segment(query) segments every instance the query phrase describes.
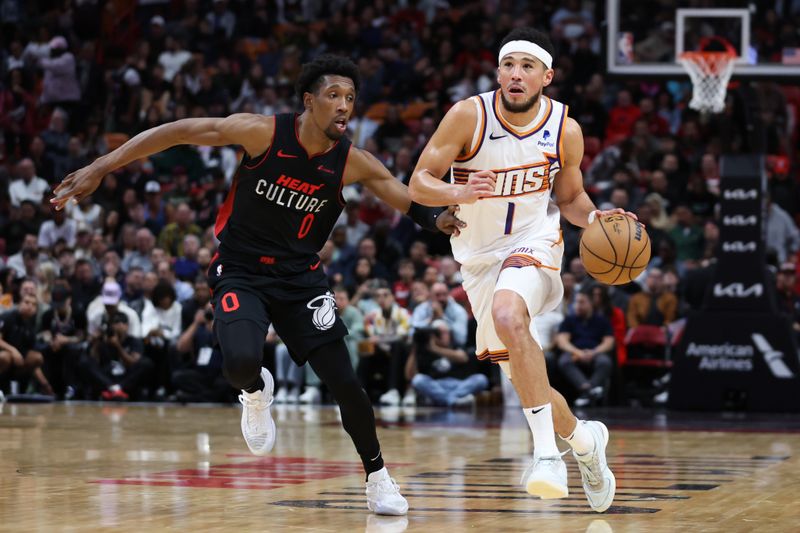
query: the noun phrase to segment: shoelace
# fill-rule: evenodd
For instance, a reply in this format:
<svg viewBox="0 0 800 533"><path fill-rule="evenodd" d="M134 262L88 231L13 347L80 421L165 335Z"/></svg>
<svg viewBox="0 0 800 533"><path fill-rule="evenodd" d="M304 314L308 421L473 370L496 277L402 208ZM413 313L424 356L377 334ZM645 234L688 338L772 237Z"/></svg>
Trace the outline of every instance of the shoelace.
<svg viewBox="0 0 800 533"><path fill-rule="evenodd" d="M594 486L600 484L602 480L598 476L595 472L599 473L600 468L599 459L599 454L595 452L592 452L588 455L592 458L588 461L577 460L585 467L580 469L582 476L589 485Z"/></svg>
<svg viewBox="0 0 800 533"><path fill-rule="evenodd" d="M559 452L558 455L552 456L546 456L538 458L538 462L544 461L551 463L549 468L553 468L562 457L570 451L566 450L563 452ZM534 460L526 469L523 473L519 483L522 484L532 470L535 464L537 464L537 460Z"/></svg>
<svg viewBox="0 0 800 533"><path fill-rule="evenodd" d="M389 478L387 479L382 479L376 482L372 482L370 486L375 487L377 493L381 494L392 493L399 493L399 486L396 482L394 478Z"/></svg>
<svg viewBox="0 0 800 533"><path fill-rule="evenodd" d="M269 407L272 403L274 398L270 397L269 401L265 401L262 396L258 399L251 399L242 394L239 395L239 399L243 406L250 408L248 415L248 426L256 431L260 429L262 419L259 414L260 412Z"/></svg>

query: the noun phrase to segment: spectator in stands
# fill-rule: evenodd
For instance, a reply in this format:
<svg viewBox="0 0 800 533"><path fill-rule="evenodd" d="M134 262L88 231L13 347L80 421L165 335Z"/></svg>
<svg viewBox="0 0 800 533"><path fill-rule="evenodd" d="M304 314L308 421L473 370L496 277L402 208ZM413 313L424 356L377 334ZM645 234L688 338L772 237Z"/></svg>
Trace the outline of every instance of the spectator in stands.
<svg viewBox="0 0 800 533"><path fill-rule="evenodd" d="M397 271L396 280L393 285L393 292L396 302L403 307L408 308L409 306L411 294L411 286L414 280L414 266L410 259L405 258L399 261L397 265Z"/></svg>
<svg viewBox="0 0 800 533"><path fill-rule="evenodd" d="M153 367L153 363L142 355L143 351L142 340L129 334L129 314L115 310L109 317L107 323L92 335L89 353L83 355L80 360L80 368L86 387L90 392L90 397L95 397L98 392L104 400L121 401L128 400L130 396L139 396Z"/></svg>
<svg viewBox="0 0 800 533"><path fill-rule="evenodd" d="M439 263L439 271L444 283L447 285L448 289L452 290L458 287L460 287L463 281L458 263L451 257L443 257Z"/></svg>
<svg viewBox="0 0 800 533"><path fill-rule="evenodd" d="M201 272L194 280L194 286L193 284L194 293L192 298L182 303L181 320L181 331L186 330L195 318L198 310L204 309L210 300L211 296L207 277Z"/></svg>
<svg viewBox="0 0 800 533"><path fill-rule="evenodd" d="M592 304L596 313L606 318L610 323L612 328L616 354L616 360L619 365L624 364L627 358L627 353L625 343L625 339L627 331L625 313L622 308L613 305L608 286L596 283L590 287Z"/></svg>
<svg viewBox="0 0 800 533"><path fill-rule="evenodd" d="M608 319L595 312L590 296L587 292L581 291L575 297L575 312L566 316L559 329L557 344L562 353L559 358L559 366L562 373L579 395L574 404L578 407L583 407L599 401L604 398L613 366L612 360L609 355L614 345L614 339L612 327Z"/></svg>
<svg viewBox="0 0 800 533"><path fill-rule="evenodd" d="M46 151L50 157L54 162L54 170L56 160L60 160L67 156L70 136L67 130L68 113L62 109L57 107L52 112L48 128L39 134L44 142ZM63 179L63 176L59 176L58 179Z"/></svg>
<svg viewBox="0 0 800 533"><path fill-rule="evenodd" d="M359 215L360 203L358 199L350 199L347 203L341 216L338 223L346 228L346 243L357 243L369 233L369 226L359 219Z"/></svg>
<svg viewBox="0 0 800 533"><path fill-rule="evenodd" d="M192 222L193 212L187 203L180 203L177 207L175 217L175 222L167 224L161 232L158 241L158 245L174 257L179 257L183 256L183 239L190 234L201 237L203 232L200 227Z"/></svg>
<svg viewBox="0 0 800 533"><path fill-rule="evenodd" d="M387 405L399 405L401 401L400 389L404 387L404 369L409 351L409 335L411 327L411 318L408 312L396 303L387 282L381 280L376 283L375 298L379 308L367 314L365 318L365 330L366 342L362 344L361 357L357 371L362 384L369 393L372 389L372 377L383 367L388 366L388 371L383 374L387 376L387 385L380 397L380 403ZM406 403L414 403L413 394L405 395Z"/></svg>
<svg viewBox="0 0 800 533"><path fill-rule="evenodd" d="M378 257L375 241L370 237L364 237L359 243L357 250L357 260L362 259L367 259L371 266L369 278L389 279L390 273L388 266L381 261Z"/></svg>
<svg viewBox="0 0 800 533"><path fill-rule="evenodd" d="M296 404L299 400L300 391L303 381L303 369L296 365L290 355L288 348L276 334L274 328L270 324L266 339L266 344L274 346L275 362L276 371L274 376L276 391L274 399L277 404L285 403Z"/></svg>
<svg viewBox="0 0 800 533"><path fill-rule="evenodd" d="M20 207L23 201L27 200L31 201L35 205L39 205L44 195L50 188L47 182L36 175L36 170L32 160L28 158L24 158L18 163L16 169L17 179L11 182L8 189L10 202L13 207Z"/></svg>
<svg viewBox="0 0 800 533"><path fill-rule="evenodd" d="M194 294L194 290L192 285L176 278L174 271L168 260L161 260L155 263L155 270L159 280L166 280L173 288L177 297L177 301L181 303L186 301L192 298Z"/></svg>
<svg viewBox="0 0 800 533"><path fill-rule="evenodd" d="M191 53L184 49L182 40L172 35L167 35L165 39L165 50L159 55L158 62L164 69L164 79L170 83L176 75L181 69L191 58Z"/></svg>
<svg viewBox="0 0 800 533"><path fill-rule="evenodd" d="M717 197L709 191L707 182L701 174L693 173L689 179L684 196L686 202L689 208L699 219L704 221L710 219L714 214L714 208L717 203Z"/></svg>
<svg viewBox="0 0 800 533"><path fill-rule="evenodd" d="M191 281L195 279L200 270L199 264L197 260L197 256L200 248L200 240L195 234L189 234L184 237L183 242L183 255L176 260L173 266L176 275L180 280L187 281Z"/></svg>
<svg viewBox="0 0 800 533"><path fill-rule="evenodd" d="M777 302L779 311L789 316L792 322L793 332L797 341L800 341L800 297L795 290L796 284L796 264L788 262L781 264L776 277Z"/></svg>
<svg viewBox="0 0 800 533"><path fill-rule="evenodd" d="M630 299L627 312L628 326L632 328L642 324L646 324L662 326L673 322L677 317L678 300L675 294L666 290L663 283L664 275L661 269L655 267L648 270L646 281L646 290L635 294Z"/></svg>
<svg viewBox="0 0 800 533"><path fill-rule="evenodd" d="M703 256L704 233L703 228L696 223L695 217L687 205L681 204L676 207L673 214L675 219L676 225L668 234L675 246L677 263L679 266L679 272L683 271L686 262L694 263L700 260Z"/></svg>
<svg viewBox="0 0 800 533"><path fill-rule="evenodd" d="M141 228L137 230L135 239L136 243L136 248L123 259L121 267L124 272L128 272L130 269L135 267L140 269L144 272L149 272L153 270L153 266L150 258L150 254L155 244L155 239L151 231L146 228Z"/></svg>
<svg viewBox="0 0 800 533"><path fill-rule="evenodd" d="M77 78L75 56L69 51L67 40L61 36L56 36L49 41L50 57L39 58L39 63L44 71L43 90L41 99L44 104L53 105L72 106L81 99L80 87Z"/></svg>
<svg viewBox="0 0 800 533"><path fill-rule="evenodd" d="M43 314L42 327L39 334L43 347L42 352L44 359L44 373L58 395L69 399L74 396L77 383L75 372L80 356L86 329L85 315L75 314L72 308L70 289L68 285L60 283L53 288L51 300L51 308Z"/></svg>
<svg viewBox="0 0 800 533"><path fill-rule="evenodd" d="M574 303L576 292L577 282L576 277L572 272L566 271L562 271L561 278L564 289L564 296L562 297L558 311L564 316L571 314L574 310Z"/></svg>
<svg viewBox="0 0 800 533"><path fill-rule="evenodd" d="M776 251L778 262L783 262L790 258L793 258L800 247L800 232L797 227L791 216L773 201L771 199L767 193L767 209L766 226L767 238L766 240L767 248Z"/></svg>
<svg viewBox="0 0 800 533"><path fill-rule="evenodd" d="M175 389L175 399L179 401L192 402L213 402L230 401L233 390L222 375L222 355L215 341L212 327L213 321L213 312L209 303L202 308L196 309L191 321L182 333L177 343L177 349L183 360L180 368L172 372L172 384Z"/></svg>
<svg viewBox="0 0 800 533"><path fill-rule="evenodd" d="M6 263L6 268L12 269L15 273L16 277L22 278L26 276L26 270L25 261L23 255L26 251L31 251L37 254L38 257L37 247L38 241L36 234L27 233L25 235L18 252L9 257Z"/></svg>
<svg viewBox="0 0 800 533"><path fill-rule="evenodd" d="M436 405L451 406L475 406L475 394L488 388L489 384L487 377L478 371L478 364L473 349L466 349L457 348L452 341L449 327L446 321L439 319L432 323L430 328L417 330L408 363L409 373L412 377L411 383L418 395L431 401Z"/></svg>
<svg viewBox="0 0 800 533"><path fill-rule="evenodd" d="M154 235L158 235L167 223L166 203L164 201L161 192L161 186L159 182L154 180L150 180L145 185L144 194L145 192L145 216L146 226Z"/></svg>
<svg viewBox="0 0 800 533"><path fill-rule="evenodd" d="M433 322L440 319L445 320L450 328L455 347L464 347L467 340L467 325L468 319L467 312L451 297L447 284L440 282L432 284L430 300L419 305L413 310L412 325L414 329L430 327Z"/></svg>
<svg viewBox="0 0 800 533"><path fill-rule="evenodd" d="M37 301L35 294L27 293L22 296L17 308L7 312L0 318L0 376L11 369L11 375L14 379L33 377L38 385L40 391L44 394L53 395L53 390L42 370L44 359L42 353L37 349L36 342L37 329L36 324Z"/></svg>
<svg viewBox="0 0 800 533"><path fill-rule="evenodd" d="M630 91L623 89L617 93L617 101L615 106L610 110L607 128L606 129L606 143L613 143L624 139L630 136L633 130L633 125L640 116L641 112L638 106L634 104Z"/></svg>
<svg viewBox="0 0 800 533"><path fill-rule="evenodd" d="M122 291L120 285L112 278L107 278L103 284L100 295L93 299L87 308L87 335L93 339L98 338L108 327L113 316L119 312L124 313L128 318L126 325L126 334L138 339L142 337L141 322L136 312L121 300Z"/></svg>
<svg viewBox="0 0 800 533"><path fill-rule="evenodd" d="M52 220L47 220L43 222L40 228L38 238L38 247L47 250L53 248L59 239L63 239L68 247L73 247L76 242L77 225L74 220L67 218L64 210L56 210L54 207L51 211Z"/></svg>

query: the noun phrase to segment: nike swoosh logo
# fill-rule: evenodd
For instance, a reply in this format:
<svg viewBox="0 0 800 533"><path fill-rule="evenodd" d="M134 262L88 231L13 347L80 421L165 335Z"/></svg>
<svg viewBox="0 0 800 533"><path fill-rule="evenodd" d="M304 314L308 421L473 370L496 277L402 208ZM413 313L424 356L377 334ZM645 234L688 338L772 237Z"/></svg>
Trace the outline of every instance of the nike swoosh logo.
<svg viewBox="0 0 800 533"><path fill-rule="evenodd" d="M297 155L287 154L282 151L282 149L278 151L277 156L281 158L298 158L298 156Z"/></svg>
<svg viewBox="0 0 800 533"><path fill-rule="evenodd" d="M537 414L543 410L544 410L544 407L542 407L537 410L538 409L532 409L531 411L533 415Z"/></svg>
<svg viewBox="0 0 800 533"><path fill-rule="evenodd" d="M325 167L321 165L319 165L317 170L332 174L334 174L334 171Z"/></svg>
<svg viewBox="0 0 800 533"><path fill-rule="evenodd" d="M507 134L499 136L494 136L493 132L491 133L490 134L490 140L496 140L502 138L507 137Z"/></svg>
<svg viewBox="0 0 800 533"><path fill-rule="evenodd" d="M318 261L312 266L310 266L310 270L313 271L315 271L319 266L321 262L322 261Z"/></svg>

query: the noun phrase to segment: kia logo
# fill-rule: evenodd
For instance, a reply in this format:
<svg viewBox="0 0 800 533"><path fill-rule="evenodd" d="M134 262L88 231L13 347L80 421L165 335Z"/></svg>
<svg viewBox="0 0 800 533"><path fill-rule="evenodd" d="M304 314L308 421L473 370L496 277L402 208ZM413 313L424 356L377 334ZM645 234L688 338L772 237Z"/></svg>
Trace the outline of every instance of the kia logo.
<svg viewBox="0 0 800 533"><path fill-rule="evenodd" d="M724 216L722 221L724 226L753 226L757 225L758 220L755 215L748 216L740 215L733 216Z"/></svg>
<svg viewBox="0 0 800 533"><path fill-rule="evenodd" d="M758 199L758 193L757 189L748 189L736 188L738 189L726 190L723 193L723 198L727 200L741 200Z"/></svg>
<svg viewBox="0 0 800 533"><path fill-rule="evenodd" d="M713 286L713 293L715 297L740 298L761 297L764 292L764 288L762 284L758 283L745 288L745 285L741 283L733 283L725 285L718 283Z"/></svg>
<svg viewBox="0 0 800 533"><path fill-rule="evenodd" d="M722 248L723 252L732 252L736 253L755 252L757 249L757 243L754 241L750 241L746 243L742 241L734 241L732 242L722 242Z"/></svg>

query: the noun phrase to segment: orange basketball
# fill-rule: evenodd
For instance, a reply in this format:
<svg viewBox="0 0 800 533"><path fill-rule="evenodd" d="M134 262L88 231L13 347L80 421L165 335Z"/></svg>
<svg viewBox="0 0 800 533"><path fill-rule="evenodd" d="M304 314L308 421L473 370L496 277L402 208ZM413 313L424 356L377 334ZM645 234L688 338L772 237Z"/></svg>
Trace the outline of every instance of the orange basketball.
<svg viewBox="0 0 800 533"><path fill-rule="evenodd" d="M643 224L625 215L616 214L598 218L584 230L580 243L580 256L587 273L600 282L609 285L620 285L628 283L637 277L648 265L651 255L651 242Z"/></svg>

